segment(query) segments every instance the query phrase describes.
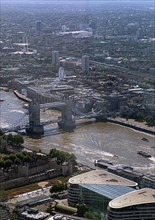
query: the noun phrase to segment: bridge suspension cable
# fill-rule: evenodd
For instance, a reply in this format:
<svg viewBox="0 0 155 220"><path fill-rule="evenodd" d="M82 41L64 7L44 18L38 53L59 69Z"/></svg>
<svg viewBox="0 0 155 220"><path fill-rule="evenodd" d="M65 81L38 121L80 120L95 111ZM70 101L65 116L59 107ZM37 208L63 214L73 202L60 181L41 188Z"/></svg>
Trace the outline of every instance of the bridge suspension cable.
<svg viewBox="0 0 155 220"><path fill-rule="evenodd" d="M77 108L73 108L72 111L74 115L74 116L76 119L85 118L91 118L101 115L102 111L102 109L99 109L99 111L96 107L96 109L91 108L93 109L91 111L86 113L82 112Z"/></svg>

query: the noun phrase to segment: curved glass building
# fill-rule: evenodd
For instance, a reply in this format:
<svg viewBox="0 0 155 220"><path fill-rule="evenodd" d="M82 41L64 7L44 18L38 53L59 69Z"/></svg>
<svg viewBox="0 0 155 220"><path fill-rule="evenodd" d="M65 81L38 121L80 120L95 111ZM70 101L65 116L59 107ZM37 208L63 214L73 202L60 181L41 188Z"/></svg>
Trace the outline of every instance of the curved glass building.
<svg viewBox="0 0 155 220"><path fill-rule="evenodd" d="M111 201L108 206L108 220L154 220L155 218L155 190L150 188L142 188L144 189L137 190L133 192L128 193L117 198Z"/></svg>

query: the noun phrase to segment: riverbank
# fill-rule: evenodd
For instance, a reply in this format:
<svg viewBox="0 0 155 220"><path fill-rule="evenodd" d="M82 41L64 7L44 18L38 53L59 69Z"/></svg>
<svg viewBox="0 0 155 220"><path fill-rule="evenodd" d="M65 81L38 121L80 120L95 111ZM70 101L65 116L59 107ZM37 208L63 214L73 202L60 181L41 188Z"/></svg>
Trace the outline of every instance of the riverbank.
<svg viewBox="0 0 155 220"><path fill-rule="evenodd" d="M118 117L116 118L108 118L107 121L113 123L122 125L128 127L132 128L136 130L150 134L155 135L155 129L154 127L150 127L148 126L143 122L138 122L132 119L129 119L127 120L123 118Z"/></svg>

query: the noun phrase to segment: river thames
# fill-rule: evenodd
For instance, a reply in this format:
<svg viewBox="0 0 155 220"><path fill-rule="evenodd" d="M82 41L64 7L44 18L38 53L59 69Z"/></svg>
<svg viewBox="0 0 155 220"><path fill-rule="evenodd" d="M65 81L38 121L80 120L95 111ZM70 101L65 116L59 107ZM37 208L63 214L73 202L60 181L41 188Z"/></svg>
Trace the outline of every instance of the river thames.
<svg viewBox="0 0 155 220"><path fill-rule="evenodd" d="M96 123L94 119L88 122L77 121L77 126L74 132L63 132L59 131L57 124L53 124L45 127L45 134L41 137L37 139L31 138L27 136L24 136L24 143L25 147L30 149L37 150L47 153L53 148L55 148L73 153L74 153L77 158L78 162L89 166L93 168L94 167L93 163L95 159L108 159L112 162L117 163L126 164L131 166L146 173L154 173L155 169L155 141L154 136L140 132L134 130L129 128L114 124L101 122ZM27 110L23 108L24 102L18 99L12 92L8 92L0 91L0 98L5 100L0 102L1 113L0 118L0 122L1 128L8 127L12 127L12 125L18 125L22 121L23 123L27 121L28 117ZM45 121L53 119L57 119L59 113L55 111L50 110L46 111L41 111L41 120ZM137 150L142 150L151 154L153 156L150 158L146 158L137 154ZM148 142L142 140L142 138L146 138Z"/></svg>

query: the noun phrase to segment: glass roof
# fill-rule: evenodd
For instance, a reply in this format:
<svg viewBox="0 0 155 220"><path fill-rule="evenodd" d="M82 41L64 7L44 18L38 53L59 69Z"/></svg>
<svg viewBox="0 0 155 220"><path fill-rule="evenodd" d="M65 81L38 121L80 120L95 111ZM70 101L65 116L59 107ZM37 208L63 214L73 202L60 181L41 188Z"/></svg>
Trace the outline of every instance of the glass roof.
<svg viewBox="0 0 155 220"><path fill-rule="evenodd" d="M81 187L88 189L92 191L101 195L110 199L114 199L127 193L135 191L135 189L131 188L131 187L115 185L103 184L80 184Z"/></svg>

